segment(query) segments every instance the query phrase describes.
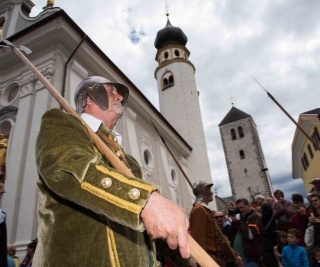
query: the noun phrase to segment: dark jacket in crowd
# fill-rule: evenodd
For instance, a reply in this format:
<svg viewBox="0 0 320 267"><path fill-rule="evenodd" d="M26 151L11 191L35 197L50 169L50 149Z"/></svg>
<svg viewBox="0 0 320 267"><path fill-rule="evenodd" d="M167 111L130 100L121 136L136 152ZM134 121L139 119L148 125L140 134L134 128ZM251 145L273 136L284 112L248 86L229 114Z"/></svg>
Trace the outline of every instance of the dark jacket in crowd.
<svg viewBox="0 0 320 267"><path fill-rule="evenodd" d="M234 236L238 233L241 235L245 260L250 261L261 261L261 252L260 248L261 240L261 234L262 228L260 216L253 210L244 216L241 216L240 219L241 220L233 221L231 226L231 230Z"/></svg>

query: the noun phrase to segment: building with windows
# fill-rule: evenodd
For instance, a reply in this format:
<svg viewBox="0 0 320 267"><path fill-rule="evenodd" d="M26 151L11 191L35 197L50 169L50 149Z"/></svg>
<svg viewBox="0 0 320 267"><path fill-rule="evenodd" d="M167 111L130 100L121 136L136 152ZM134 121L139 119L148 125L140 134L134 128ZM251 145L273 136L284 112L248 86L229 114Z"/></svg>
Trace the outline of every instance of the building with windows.
<svg viewBox="0 0 320 267"><path fill-rule="evenodd" d="M301 178L305 186L307 193L312 187L311 183L312 178L320 177L320 149L319 151L320 143L320 108L301 113L298 121L299 126L313 139L314 145L297 127L296 129L292 145L292 178Z"/></svg>
<svg viewBox="0 0 320 267"><path fill-rule="evenodd" d="M33 51L27 57L68 102L74 106L73 100L74 90L81 80L89 76L96 75L105 77L111 81L125 84L129 88L130 96L125 106L123 118L117 123L115 130L121 134L126 152L134 156L142 168L143 179L160 185L162 194L190 210L195 198L190 187L175 161L161 141L160 134L193 184L198 180L201 172L201 180L212 182L199 105L199 95L195 84L194 67L188 59L189 53L186 47L187 38L180 28L170 25L169 19L166 26L158 32L155 43L157 51L156 59L159 64L155 72L160 98L160 113L131 81L62 9L53 5L53 1L49 1L40 14L35 17L28 16L34 4L31 0L0 0L0 28L1 38L8 40L16 45L22 44ZM19 254L37 234L37 170L35 164L35 144L42 115L50 108L61 108L59 104L11 49L0 47L0 132L8 137L6 193L0 207L7 212L8 242L16 246Z"/></svg>
<svg viewBox="0 0 320 267"><path fill-rule="evenodd" d="M267 196L271 196L273 191L271 182L262 149L255 123L250 115L234 107L233 106L219 125L220 133L222 141L229 177L233 199L246 198L250 201L253 201L255 195L260 194Z"/></svg>

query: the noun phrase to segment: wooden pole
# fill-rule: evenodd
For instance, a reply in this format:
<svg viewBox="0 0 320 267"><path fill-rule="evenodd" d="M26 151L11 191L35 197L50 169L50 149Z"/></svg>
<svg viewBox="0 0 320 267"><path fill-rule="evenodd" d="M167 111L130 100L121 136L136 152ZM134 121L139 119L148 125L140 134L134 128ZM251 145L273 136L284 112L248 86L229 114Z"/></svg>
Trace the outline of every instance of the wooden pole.
<svg viewBox="0 0 320 267"><path fill-rule="evenodd" d="M166 143L164 139L160 134L158 130L152 121L151 122L153 125L160 138L173 159L184 176L186 180L192 189L193 187L193 186L190 180L187 175L184 171L182 167L179 163L178 161L171 150Z"/></svg>
<svg viewBox="0 0 320 267"><path fill-rule="evenodd" d="M86 126L88 130L90 135L99 151L103 154L106 159L108 159L114 168L131 177L134 177L130 169L128 169L125 165L105 144L99 137L96 133L91 130L91 129L82 119L65 99L61 95L49 82L40 72L23 54L20 50L13 45L8 45L15 53L27 66L35 75L43 85L47 88L50 93L67 112L79 118ZM203 267L220 267L196 242L189 234L189 241L190 251L193 258Z"/></svg>
<svg viewBox="0 0 320 267"><path fill-rule="evenodd" d="M318 151L320 151L320 147L319 146L308 134L292 117L282 106L265 88L252 76L252 77L256 82L267 94L273 101L287 116L297 127L302 133L313 145Z"/></svg>

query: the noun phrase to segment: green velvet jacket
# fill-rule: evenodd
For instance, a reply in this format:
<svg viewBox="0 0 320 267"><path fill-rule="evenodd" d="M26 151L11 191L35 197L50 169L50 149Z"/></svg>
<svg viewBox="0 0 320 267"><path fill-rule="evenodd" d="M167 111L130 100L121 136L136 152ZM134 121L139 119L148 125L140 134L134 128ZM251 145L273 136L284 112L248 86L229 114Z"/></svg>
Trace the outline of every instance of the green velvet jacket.
<svg viewBox="0 0 320 267"><path fill-rule="evenodd" d="M38 184L39 192L39 202L38 206L39 216L38 243L32 267L64 267L73 266L77 267L124 266L142 267L151 266L156 266L154 243L145 232L140 216L141 211L153 191L158 190L157 186L146 182L138 178L127 177L113 169L97 150L93 144L86 128L78 118L53 108L44 114L36 145L36 161L39 174ZM126 159L136 177L141 177L141 171L136 161L126 154ZM105 128L101 130L108 136L109 132Z"/></svg>

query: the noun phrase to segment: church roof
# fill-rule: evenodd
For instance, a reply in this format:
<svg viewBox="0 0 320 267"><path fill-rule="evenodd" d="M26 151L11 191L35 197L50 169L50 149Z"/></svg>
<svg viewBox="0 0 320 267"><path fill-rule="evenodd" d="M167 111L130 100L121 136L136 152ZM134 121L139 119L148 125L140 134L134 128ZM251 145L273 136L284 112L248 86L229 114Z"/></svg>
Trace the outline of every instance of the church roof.
<svg viewBox="0 0 320 267"><path fill-rule="evenodd" d="M218 126L221 126L235 121L243 119L249 117L251 117L252 116L234 107L233 106L224 118L220 123Z"/></svg>
<svg viewBox="0 0 320 267"><path fill-rule="evenodd" d="M307 111L301 114L315 115L320 115L320 108L315 108L317 109L312 109L314 110Z"/></svg>
<svg viewBox="0 0 320 267"><path fill-rule="evenodd" d="M154 44L154 45L158 50L165 46L165 45L172 44L179 44L185 46L188 40L187 36L184 33L179 27L172 26L168 18L166 26L162 29L158 31Z"/></svg>

